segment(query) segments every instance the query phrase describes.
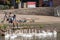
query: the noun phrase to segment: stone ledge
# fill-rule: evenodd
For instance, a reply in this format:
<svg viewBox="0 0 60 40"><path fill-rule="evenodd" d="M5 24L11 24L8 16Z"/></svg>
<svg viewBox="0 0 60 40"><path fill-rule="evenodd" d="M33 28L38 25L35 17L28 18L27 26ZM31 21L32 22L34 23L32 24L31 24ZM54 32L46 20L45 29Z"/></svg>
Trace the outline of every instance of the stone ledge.
<svg viewBox="0 0 60 40"><path fill-rule="evenodd" d="M37 8L26 8L16 9L4 10L0 10L0 13L4 13L4 11L9 12L16 13L17 14L30 15L47 15L52 16L54 12L54 8L52 7L39 7Z"/></svg>

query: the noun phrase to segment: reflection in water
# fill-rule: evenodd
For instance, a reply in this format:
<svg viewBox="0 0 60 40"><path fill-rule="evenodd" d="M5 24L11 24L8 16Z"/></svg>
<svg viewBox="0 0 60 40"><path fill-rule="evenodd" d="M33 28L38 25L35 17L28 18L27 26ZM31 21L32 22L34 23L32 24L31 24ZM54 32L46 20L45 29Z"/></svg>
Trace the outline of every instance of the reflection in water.
<svg viewBox="0 0 60 40"><path fill-rule="evenodd" d="M14 40L55 40L57 39L53 37L49 38L50 37L42 38L34 37L30 38L22 37L18 37Z"/></svg>
<svg viewBox="0 0 60 40"><path fill-rule="evenodd" d="M49 29L48 31L42 30L43 31L32 29L33 30L28 29L30 30L25 29L23 30L16 30L16 31L12 33L10 29L10 32L6 32L5 35L5 40L56 40L57 34L58 33L54 30L52 33Z"/></svg>

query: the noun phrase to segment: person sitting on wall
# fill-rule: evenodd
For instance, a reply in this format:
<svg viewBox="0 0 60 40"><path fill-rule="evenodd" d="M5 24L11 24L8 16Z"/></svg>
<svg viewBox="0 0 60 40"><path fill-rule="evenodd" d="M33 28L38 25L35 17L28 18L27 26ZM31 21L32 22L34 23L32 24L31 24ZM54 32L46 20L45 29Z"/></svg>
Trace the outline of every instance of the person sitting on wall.
<svg viewBox="0 0 60 40"><path fill-rule="evenodd" d="M13 18L13 20L16 20L16 15L14 13Z"/></svg>
<svg viewBox="0 0 60 40"><path fill-rule="evenodd" d="M7 20L9 23L13 23L13 19L11 15L13 13L10 12L8 16Z"/></svg>

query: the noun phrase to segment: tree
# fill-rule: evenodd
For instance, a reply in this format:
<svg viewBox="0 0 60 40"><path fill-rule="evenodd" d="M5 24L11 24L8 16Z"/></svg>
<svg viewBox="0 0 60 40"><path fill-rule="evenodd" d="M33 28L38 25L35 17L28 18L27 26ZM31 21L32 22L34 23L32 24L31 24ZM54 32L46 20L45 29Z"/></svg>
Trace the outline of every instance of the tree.
<svg viewBox="0 0 60 40"><path fill-rule="evenodd" d="M10 4L10 0L5 1L8 3L6 4Z"/></svg>
<svg viewBox="0 0 60 40"><path fill-rule="evenodd" d="M20 0L16 0L16 3L20 3Z"/></svg>

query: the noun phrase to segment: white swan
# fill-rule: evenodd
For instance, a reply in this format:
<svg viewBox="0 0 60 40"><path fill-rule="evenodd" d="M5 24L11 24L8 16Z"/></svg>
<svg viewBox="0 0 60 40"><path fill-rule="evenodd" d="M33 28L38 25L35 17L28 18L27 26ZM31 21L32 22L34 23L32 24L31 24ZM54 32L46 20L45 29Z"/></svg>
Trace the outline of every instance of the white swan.
<svg viewBox="0 0 60 40"><path fill-rule="evenodd" d="M39 36L43 35L43 34L39 32L40 33L37 33L36 29L34 34L35 36Z"/></svg>
<svg viewBox="0 0 60 40"><path fill-rule="evenodd" d="M52 37L53 36L53 32L50 32L50 30L47 31L47 36Z"/></svg>
<svg viewBox="0 0 60 40"><path fill-rule="evenodd" d="M37 37L42 38L43 33L35 33L36 38Z"/></svg>
<svg viewBox="0 0 60 40"><path fill-rule="evenodd" d="M43 34L42 37L47 37L47 31L46 33L43 29L42 34Z"/></svg>
<svg viewBox="0 0 60 40"><path fill-rule="evenodd" d="M11 33L10 40L14 39L13 40L17 37L17 35L13 33L12 35Z"/></svg>
<svg viewBox="0 0 60 40"><path fill-rule="evenodd" d="M17 36L22 36L24 34L22 33L17 33Z"/></svg>
<svg viewBox="0 0 60 40"><path fill-rule="evenodd" d="M24 35L23 32L22 32L19 30L18 30L15 32L17 36L23 36Z"/></svg>
<svg viewBox="0 0 60 40"><path fill-rule="evenodd" d="M33 37L33 35L31 34L22 34L22 37Z"/></svg>
<svg viewBox="0 0 60 40"><path fill-rule="evenodd" d="M27 34L26 37L33 37L33 34Z"/></svg>
<svg viewBox="0 0 60 40"><path fill-rule="evenodd" d="M54 37L57 37L57 33L55 29L53 32Z"/></svg>
<svg viewBox="0 0 60 40"><path fill-rule="evenodd" d="M5 40L8 40L10 36L10 33L9 35L6 31L5 34Z"/></svg>
<svg viewBox="0 0 60 40"><path fill-rule="evenodd" d="M9 38L10 35L9 34L5 34L5 38Z"/></svg>
<svg viewBox="0 0 60 40"><path fill-rule="evenodd" d="M44 38L48 35L47 34L44 30L42 32L34 34L36 35L34 36L36 36L40 38Z"/></svg>

